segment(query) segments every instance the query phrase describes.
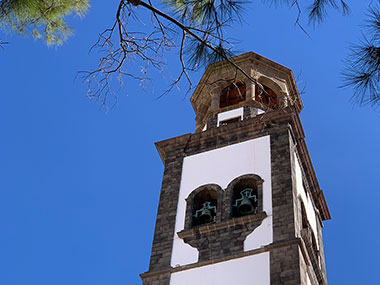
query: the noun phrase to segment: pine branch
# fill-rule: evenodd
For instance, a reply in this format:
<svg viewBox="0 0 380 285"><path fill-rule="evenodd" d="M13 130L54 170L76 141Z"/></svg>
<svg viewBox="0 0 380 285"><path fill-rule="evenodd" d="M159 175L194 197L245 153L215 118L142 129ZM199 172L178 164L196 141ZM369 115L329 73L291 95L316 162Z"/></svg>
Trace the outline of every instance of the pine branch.
<svg viewBox="0 0 380 285"><path fill-rule="evenodd" d="M64 19L65 17L74 13L80 16L84 14L89 6L89 0L6 0L0 0L0 27L10 28L17 32L25 34L30 34L37 38L44 38L44 39L48 45L57 45L62 43L67 37L71 35L71 31Z"/></svg>
<svg viewBox="0 0 380 285"><path fill-rule="evenodd" d="M195 33L188 27L184 25L172 17L166 14L149 4L145 3L145 2L140 0L136 0L135 3L139 3L137 5L144 7L156 14L166 19L177 26L200 43L213 51L217 54L224 60L225 60L235 68L241 72L245 77L253 83L257 85L259 85L259 83L248 74L241 68L227 57L223 50L217 47L212 46L211 44L200 37ZM205 33L207 32L203 31L201 32Z"/></svg>
<svg viewBox="0 0 380 285"><path fill-rule="evenodd" d="M345 61L346 66L342 73L343 79L343 83L341 87L353 87L354 91L353 99L362 105L368 104L375 105L380 105L380 10L378 6L371 6L368 10L368 19L364 28L365 32L362 37L361 41L357 44L351 46L350 53Z"/></svg>
<svg viewBox="0 0 380 285"><path fill-rule="evenodd" d="M142 77L124 71L126 67L126 61L139 59L142 63L152 66L158 70L162 70L164 64L161 60L164 56L165 51L175 46L170 34L179 30L183 33L178 47L179 59L181 70L176 78L161 96L171 91L184 77L189 85L186 94L191 91L192 83L188 71L193 71L197 64L224 60L251 82L257 85L264 95L269 96L263 86L230 59L231 54L229 50L225 48L223 44L228 44L221 31L224 24L219 16L218 21L203 21L205 25L185 20L183 22L153 6L151 2L137 0L129 1L121 0L119 4L114 25L101 34L95 46L105 51L106 55L100 60L98 69L90 72L82 72L84 80L89 86L88 96L97 100L101 100L102 104L106 106L107 98L111 93L116 99L116 95L112 88L112 74L118 74L119 84L123 84L122 77L126 76L138 80L143 84L148 78L144 70ZM134 7L138 6L144 8L152 14L153 30L145 35L142 31L134 32L127 29L130 19L138 20ZM118 46L114 47L112 39L114 35L118 37ZM190 55L188 59L183 58L185 53ZM194 45L194 49L185 42Z"/></svg>

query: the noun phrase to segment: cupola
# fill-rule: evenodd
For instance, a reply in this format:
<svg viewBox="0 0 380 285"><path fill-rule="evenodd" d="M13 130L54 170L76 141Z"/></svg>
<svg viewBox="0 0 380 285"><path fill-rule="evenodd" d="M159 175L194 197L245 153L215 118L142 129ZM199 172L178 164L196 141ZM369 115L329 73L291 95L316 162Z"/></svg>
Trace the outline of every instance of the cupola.
<svg viewBox="0 0 380 285"><path fill-rule="evenodd" d="M270 111L275 111L290 106L294 106L298 114L303 107L293 74L291 70L283 66L253 52L249 52L229 59L241 68L247 74L254 80L252 80L234 67L231 63L224 61L209 65L201 79L191 98L191 102L196 114L196 132L243 120Z"/></svg>

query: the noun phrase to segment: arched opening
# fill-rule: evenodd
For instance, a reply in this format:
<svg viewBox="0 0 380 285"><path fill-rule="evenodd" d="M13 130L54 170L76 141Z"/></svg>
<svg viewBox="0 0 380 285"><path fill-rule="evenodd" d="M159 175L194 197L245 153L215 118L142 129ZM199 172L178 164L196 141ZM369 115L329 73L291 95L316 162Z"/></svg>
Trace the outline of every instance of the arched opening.
<svg viewBox="0 0 380 285"><path fill-rule="evenodd" d="M193 200L192 209L192 226L195 226L215 222L217 210L217 191L210 189L205 189L195 195Z"/></svg>
<svg viewBox="0 0 380 285"><path fill-rule="evenodd" d="M258 209L258 193L256 181L252 179L247 178L239 181L235 184L233 188L232 199L232 217L238 217L248 215L255 213L257 213Z"/></svg>
<svg viewBox="0 0 380 285"><path fill-rule="evenodd" d="M313 231L307 218L306 210L304 205L303 201L300 201L301 205L301 212L302 224L302 228L303 230L307 230L308 234L307 236L310 238L310 242L312 247L316 254L318 253L318 249L315 237L314 231Z"/></svg>
<svg viewBox="0 0 380 285"><path fill-rule="evenodd" d="M263 87L265 92L261 91L257 84L256 86L255 84L255 100L270 108L274 109L278 108L279 104L278 101L278 97L276 93L270 88L267 86L262 84Z"/></svg>
<svg viewBox="0 0 380 285"><path fill-rule="evenodd" d="M303 229L307 229L309 227L309 223L307 217L305 207L302 201L301 202L301 209L302 223L302 227Z"/></svg>
<svg viewBox="0 0 380 285"><path fill-rule="evenodd" d="M237 104L242 101L246 100L246 84L243 82L239 81L229 85L225 88L222 91L220 97L219 107L222 108L233 105Z"/></svg>
<svg viewBox="0 0 380 285"><path fill-rule="evenodd" d="M318 255L318 249L317 244L314 233L312 231L311 238L312 247L316 255L317 257Z"/></svg>

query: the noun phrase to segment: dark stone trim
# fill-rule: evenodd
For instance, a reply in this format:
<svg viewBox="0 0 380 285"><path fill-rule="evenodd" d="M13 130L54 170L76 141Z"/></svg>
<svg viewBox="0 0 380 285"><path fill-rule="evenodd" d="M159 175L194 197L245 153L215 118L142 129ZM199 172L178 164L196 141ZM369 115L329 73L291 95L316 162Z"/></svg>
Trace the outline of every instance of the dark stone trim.
<svg viewBox="0 0 380 285"><path fill-rule="evenodd" d="M300 255L299 252L300 244L290 244L280 248L276 248L270 251L270 285L301 285ZM282 257L279 260L278 257Z"/></svg>
<svg viewBox="0 0 380 285"><path fill-rule="evenodd" d="M207 130L209 129L216 128L217 126L217 117L218 115L216 114L214 114L210 116L207 121Z"/></svg>
<svg viewBox="0 0 380 285"><path fill-rule="evenodd" d="M273 242L279 242L293 239L296 235L294 210L296 206L297 201L295 197L296 193L295 166L293 152L294 146L293 137L290 129L282 129L271 135L270 139L271 149L271 169L272 191L272 209L273 231ZM295 285L300 285L301 273L299 261L299 253L298 246L291 245L289 246L271 251L270 256L270 271L271 285L278 285L282 284Z"/></svg>
<svg viewBox="0 0 380 285"><path fill-rule="evenodd" d="M263 114L258 115L253 118L249 118L238 123L228 125L193 134L188 134L159 142L155 144L162 160L165 161L167 154L174 150L178 149L178 144L186 144L184 151L187 155L191 155L236 143L271 134L276 132L280 126L287 127L291 129L292 134L295 139L297 149L300 156L302 165L304 169L312 195L321 214L323 220L327 220L331 218L323 193L320 189L312 163L304 140L305 136L299 117L293 107L289 107L276 111L269 111Z"/></svg>
<svg viewBox="0 0 380 285"><path fill-rule="evenodd" d="M272 205L273 223L273 234L274 242L290 239L295 236L294 209L295 181L295 172L293 176L294 167L293 156L291 151L292 147L292 138L289 130L283 129L270 136L271 154Z"/></svg>
<svg viewBox="0 0 380 285"><path fill-rule="evenodd" d="M315 235L314 234L310 228L306 228L301 230L302 244L304 248L303 252L303 256L306 261L307 265L311 264L317 280L318 280L318 284L327 284L323 271L319 264L319 257L318 259L319 252L316 252L314 248L313 248L311 235Z"/></svg>
<svg viewBox="0 0 380 285"><path fill-rule="evenodd" d="M144 276L140 275L143 282L143 285L170 285L170 270L165 270L167 271L163 271L159 274L152 275L148 276Z"/></svg>
<svg viewBox="0 0 380 285"><path fill-rule="evenodd" d="M168 153L165 162L164 174L163 176L159 204L156 221L156 225L153 240L150 263L149 270L153 271L170 267L171 256L177 209L182 170L183 159L184 155L183 150L186 146L187 141L180 140L175 148Z"/></svg>
<svg viewBox="0 0 380 285"><path fill-rule="evenodd" d="M265 212L237 218L234 218L224 222L217 223L196 227L191 230L180 232L177 234L183 237L183 241L188 244L197 249L199 253L198 262L216 259L244 252L244 242L247 236L255 230L262 222L266 216Z"/></svg>
<svg viewBox="0 0 380 285"><path fill-rule="evenodd" d="M318 208L317 206L317 202L314 198L313 194L310 189L309 183L307 177L306 173L305 175L305 170L300 158L300 156L297 149L294 152L296 157L297 157L300 167L302 176L302 181L306 195L309 199L311 195L313 198L314 199L310 199L314 208ZM315 212L315 214L320 224L323 226L322 222L322 218L320 212Z"/></svg>
<svg viewBox="0 0 380 285"><path fill-rule="evenodd" d="M324 281L327 285L327 277L325 259L324 248L323 244L322 229L322 224L320 223L321 224L317 224L317 233L318 239L317 241L319 245L319 254L320 266L322 273Z"/></svg>
<svg viewBox="0 0 380 285"><path fill-rule="evenodd" d="M258 109L256 107L248 105L249 106L244 106L243 109L243 119L246 120L246 119L255 117L258 113Z"/></svg>
<svg viewBox="0 0 380 285"><path fill-rule="evenodd" d="M236 218L232 218L226 221L199 226L193 228L189 230L184 230L177 233L179 237L183 239L188 238L195 238L201 234L210 233L216 231L234 227L237 225L243 225L249 223L253 223L260 222L261 223L267 216L265 212L258 213Z"/></svg>
<svg viewBox="0 0 380 285"><path fill-rule="evenodd" d="M230 219L232 216L232 209L233 197L235 185L242 181L243 180L252 180L256 184L257 192L258 205L257 212L259 213L263 211L263 184L264 180L259 176L255 174L245 174L234 179L229 183L225 191L223 208L224 210L222 219L225 220Z"/></svg>
<svg viewBox="0 0 380 285"><path fill-rule="evenodd" d="M144 280L147 278L158 276L164 274L169 274L182 271L218 263L254 255L260 254L265 252L269 252L273 250L284 248L288 248L290 246L302 246L300 238L294 238L292 240L274 243L260 248L248 251L243 252L233 255L215 259L196 263L182 266L175 267L171 267L167 269L147 272L140 274L140 277Z"/></svg>
<svg viewBox="0 0 380 285"><path fill-rule="evenodd" d="M257 189L258 208L257 211L258 213L263 211L263 184L264 180L259 176L255 174L246 174L236 178L229 183L225 191L217 184L209 184L203 185L199 187L192 191L186 199L187 203L186 206L185 225L184 229L190 229L192 226L191 222L192 220L193 198L199 193L204 190L209 189L213 190L217 192L217 209L216 222L225 221L232 218L232 204L233 192L235 185L244 180L251 180L254 182Z"/></svg>
<svg viewBox="0 0 380 285"><path fill-rule="evenodd" d="M225 192L220 186L213 184L204 185L199 187L192 192L187 199L187 203L185 219L185 230L177 233L180 238L193 247L197 248L199 255L199 261L203 261L213 259L238 253L244 251L244 242L247 236L259 226L267 215L262 210L262 191L263 179L257 175L253 174L247 174L236 178L230 182ZM192 216L193 212L193 202L195 195L207 189L214 190L217 194L217 210L216 221L210 224L191 227ZM258 213L236 218L232 217L232 208L234 188L242 181L247 181L253 184L252 187L257 188L258 200Z"/></svg>
<svg viewBox="0 0 380 285"><path fill-rule="evenodd" d="M156 226L149 272L153 273L164 270L172 270L170 264L180 181L181 177L183 157L269 135L270 139L271 155L273 222L273 244L286 243L294 239L296 235L295 214L296 203L294 159L293 152L297 149L312 195L323 219L329 218L329 214L323 194L319 188L311 163L304 141L304 134L298 117L292 110L288 109L275 112L268 111L264 114L235 123L194 134L185 135L157 143L156 146L165 165L165 169ZM299 285L301 281L302 260L299 245L290 244L280 248L272 248L270 254L271 276L271 284L279 284ZM234 239L229 236L230 232L223 232L226 228L209 232L202 234L209 244L201 245L200 260L195 266L208 262L236 258L245 252L242 249L244 230L241 225L236 225L239 237L235 244L230 244ZM231 240L223 240L221 245L219 236L225 233ZM152 284L163 284L155 279ZM226 201L226 194L223 199L224 204ZM228 249L221 253L220 249ZM222 217L221 222L227 221ZM212 247L216 245L218 250Z"/></svg>

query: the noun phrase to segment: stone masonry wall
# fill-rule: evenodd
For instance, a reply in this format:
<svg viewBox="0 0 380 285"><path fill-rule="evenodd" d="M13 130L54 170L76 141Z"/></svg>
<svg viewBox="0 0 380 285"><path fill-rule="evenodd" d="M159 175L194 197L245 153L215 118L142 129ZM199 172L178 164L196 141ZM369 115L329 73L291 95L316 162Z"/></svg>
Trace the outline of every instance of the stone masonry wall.
<svg viewBox="0 0 380 285"><path fill-rule="evenodd" d="M292 151L293 146L291 132L285 129L277 132L271 135L271 158L272 180L272 202L273 224L273 241L274 243L292 240L295 238L295 219L294 215L295 193L295 180L294 165ZM300 279L299 256L298 245L291 245L291 246L275 249L270 252L271 276L271 285L287 284L292 285L301 284Z"/></svg>
<svg viewBox="0 0 380 285"><path fill-rule="evenodd" d="M155 271L170 268L170 263L175 224L176 214L178 199L182 168L183 158L183 152L184 144L178 143L177 147L172 151L170 153L165 160L165 166L158 210L157 215L156 224L152 248L149 271Z"/></svg>
<svg viewBox="0 0 380 285"><path fill-rule="evenodd" d="M294 132L292 127L295 123L293 114L273 112L261 115L238 122L194 134L189 134L157 143L157 148L164 162L165 166L156 224L149 271L141 275L144 285L170 285L170 273L187 269L171 268L170 264L179 190L182 168L183 157L264 136L270 135L272 172L273 238L273 245L267 248L270 252L271 285L292 285L301 284L300 239L295 236L295 219L296 207L295 190L294 164L292 150L295 146L293 142ZM213 261L213 256L207 255L205 259ZM218 262L222 257L218 255L214 261ZM232 254L226 248L226 255Z"/></svg>

